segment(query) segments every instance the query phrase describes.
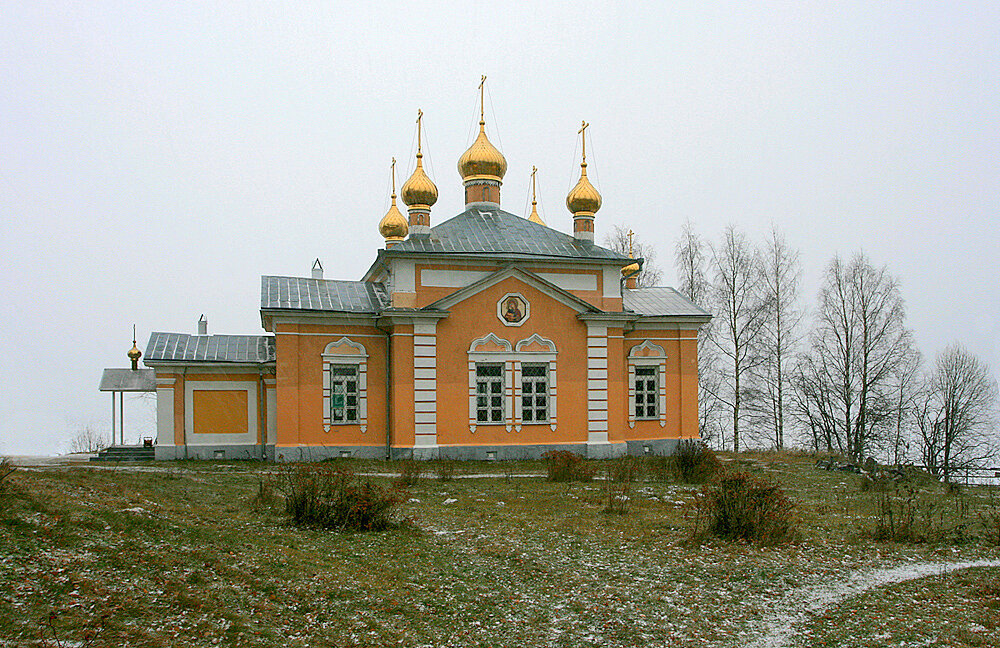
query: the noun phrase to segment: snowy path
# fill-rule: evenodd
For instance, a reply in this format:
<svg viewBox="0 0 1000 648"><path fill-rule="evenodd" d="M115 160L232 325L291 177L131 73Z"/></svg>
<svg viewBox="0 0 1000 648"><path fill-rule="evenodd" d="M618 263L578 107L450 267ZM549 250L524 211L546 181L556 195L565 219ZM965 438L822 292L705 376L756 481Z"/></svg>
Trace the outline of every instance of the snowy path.
<svg viewBox="0 0 1000 648"><path fill-rule="evenodd" d="M775 607L784 611L763 621L765 627L760 635L746 645L755 648L788 648L794 645L794 633L796 625L806 621L810 614L818 613L851 597L875 588L929 576L975 567L1000 567L1000 560L979 560L947 563L933 562L908 564L892 568L857 572L845 581L829 585L814 586L797 589L787 595Z"/></svg>

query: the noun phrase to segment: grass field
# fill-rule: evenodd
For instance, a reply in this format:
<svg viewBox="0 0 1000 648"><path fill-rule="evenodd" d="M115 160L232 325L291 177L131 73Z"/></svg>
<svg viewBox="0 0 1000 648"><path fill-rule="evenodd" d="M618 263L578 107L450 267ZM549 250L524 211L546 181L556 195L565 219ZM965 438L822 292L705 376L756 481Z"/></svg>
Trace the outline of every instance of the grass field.
<svg viewBox="0 0 1000 648"><path fill-rule="evenodd" d="M0 646L68 646L725 646L788 645L865 646L1000 646L1000 567L965 569L893 584L864 579L870 571L916 564L1000 559L977 513L995 511L985 486L954 494L929 481L915 491L917 517L936 532L932 542L897 544L871 540L881 494L860 489L859 476L813 469L814 457L793 454L723 455L725 462L780 481L794 502L799 532L794 542L770 547L717 541L691 542L691 505L699 486L649 481L632 484L627 514L608 515L603 482L549 483L540 463L461 465L455 479L440 481L430 471L409 488L399 527L380 533L338 533L291 526L279 511L253 511L249 505L260 481L279 469L269 464L165 463L126 467L58 467L15 471L0 498ZM820 610L809 606L810 592L852 583ZM397 464L347 461L358 472L390 473Z"/></svg>

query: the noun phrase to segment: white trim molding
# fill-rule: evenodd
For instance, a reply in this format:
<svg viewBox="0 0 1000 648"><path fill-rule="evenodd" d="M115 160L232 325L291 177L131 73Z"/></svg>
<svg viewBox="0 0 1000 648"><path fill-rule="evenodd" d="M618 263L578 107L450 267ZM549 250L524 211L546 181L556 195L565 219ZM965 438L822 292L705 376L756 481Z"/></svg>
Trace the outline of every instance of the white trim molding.
<svg viewBox="0 0 1000 648"><path fill-rule="evenodd" d="M635 413L635 366L658 366L657 377L658 399L658 419L661 427L666 427L666 367L667 355L664 348L646 339L640 344L633 346L629 352L628 359L628 420L630 428L634 428L637 420Z"/></svg>
<svg viewBox="0 0 1000 648"><path fill-rule="evenodd" d="M436 332L437 320L414 322L414 332L413 343L414 379L415 445L423 447L433 447L437 445L436 408Z"/></svg>
<svg viewBox="0 0 1000 648"><path fill-rule="evenodd" d="M588 381L588 443L608 443L608 413L607 344L608 326L587 322L587 359Z"/></svg>
<svg viewBox="0 0 1000 648"><path fill-rule="evenodd" d="M547 364L548 408L548 421L543 423L549 425L552 431L557 430L557 350L554 341L542 337L536 333L514 344L491 333L472 341L468 353L469 391L469 422L470 432L475 433L477 425L476 363L503 363L504 390L505 398L504 424L507 431L520 431L523 425L521 396L522 388L521 379L522 363Z"/></svg>
<svg viewBox="0 0 1000 648"><path fill-rule="evenodd" d="M367 426L367 373L368 355L364 345L351 340L345 336L334 342L329 343L325 348L322 354L323 412L323 426L325 432L330 432L333 425L359 425L362 433L366 432ZM331 419L331 400L330 367L336 364L353 364L358 366L358 423L334 423Z"/></svg>

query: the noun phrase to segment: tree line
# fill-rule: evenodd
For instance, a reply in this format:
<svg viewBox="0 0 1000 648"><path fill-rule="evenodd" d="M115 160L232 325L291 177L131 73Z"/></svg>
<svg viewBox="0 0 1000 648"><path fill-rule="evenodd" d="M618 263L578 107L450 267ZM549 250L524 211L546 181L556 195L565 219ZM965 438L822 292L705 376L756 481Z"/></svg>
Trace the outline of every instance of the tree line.
<svg viewBox="0 0 1000 648"><path fill-rule="evenodd" d="M707 241L687 222L673 246L678 291L714 316L699 334L699 425L702 438L718 447L738 451L750 447L784 448L794 446L840 454L859 461L874 455L890 463L917 461L945 480L957 472L983 466L997 458L998 386L986 363L955 341L937 354L933 362L924 362L907 325L900 281L886 266L877 267L860 251L847 258L835 256L826 264L814 305L807 309L801 292L801 256L774 227L759 244L733 225L726 228L718 241ZM651 263L649 246L640 245L649 274L639 276L639 286L654 285L660 276ZM622 248L622 227L606 241L615 249Z"/></svg>

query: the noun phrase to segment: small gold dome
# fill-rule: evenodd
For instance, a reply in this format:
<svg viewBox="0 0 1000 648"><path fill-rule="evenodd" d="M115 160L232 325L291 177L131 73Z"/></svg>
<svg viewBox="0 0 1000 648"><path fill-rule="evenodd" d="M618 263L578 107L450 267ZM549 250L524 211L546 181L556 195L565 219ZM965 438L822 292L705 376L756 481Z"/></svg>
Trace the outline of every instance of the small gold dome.
<svg viewBox="0 0 1000 648"><path fill-rule="evenodd" d="M528 220L534 223L541 225L545 225L544 221L543 221L538 213L537 208L537 202L533 200L532 205L532 210Z"/></svg>
<svg viewBox="0 0 1000 648"><path fill-rule="evenodd" d="M142 353L137 347L136 342L137 341L133 341L133 347L128 351L127 355L130 360L137 360L141 357Z"/></svg>
<svg viewBox="0 0 1000 648"><path fill-rule="evenodd" d="M422 154L418 152L416 168L410 177L401 188L401 199L408 206L420 205L433 206L438 198L438 191L435 185L424 171L422 163Z"/></svg>
<svg viewBox="0 0 1000 648"><path fill-rule="evenodd" d="M585 161L581 165L581 175L578 182L568 195L566 200L566 204L570 212L575 214L581 212L595 213L600 209L602 202L601 196L594 186L590 182L587 176L586 169L587 165Z"/></svg>
<svg viewBox="0 0 1000 648"><path fill-rule="evenodd" d="M477 177L501 181L507 170L507 161L499 150L491 144L485 133L485 122L480 120L480 132L477 138L471 146L460 158L458 162L458 170L464 180Z"/></svg>
<svg viewBox="0 0 1000 648"><path fill-rule="evenodd" d="M639 263L635 262L622 268L621 272L624 277L628 277L635 274L639 272L640 268Z"/></svg>
<svg viewBox="0 0 1000 648"><path fill-rule="evenodd" d="M386 214L379 223L379 231L386 241L400 241L406 238L408 234L408 223L396 205L396 195L394 192L391 197L392 202L390 207Z"/></svg>

